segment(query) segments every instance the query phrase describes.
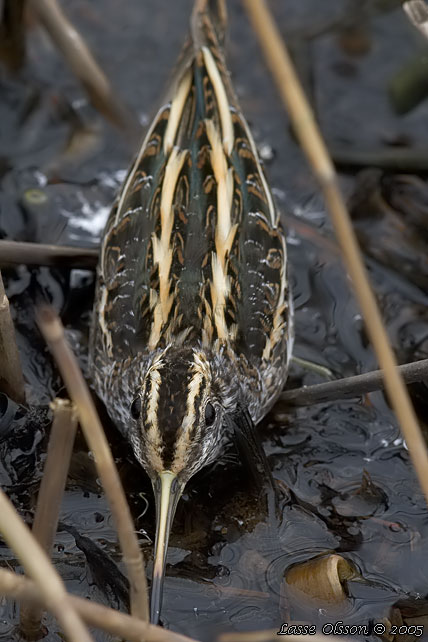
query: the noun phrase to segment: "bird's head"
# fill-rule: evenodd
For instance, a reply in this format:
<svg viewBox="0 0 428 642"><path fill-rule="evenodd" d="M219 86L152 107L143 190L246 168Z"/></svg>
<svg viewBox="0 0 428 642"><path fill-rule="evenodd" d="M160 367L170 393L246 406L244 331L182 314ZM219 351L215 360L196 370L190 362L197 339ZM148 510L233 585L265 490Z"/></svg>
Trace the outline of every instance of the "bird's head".
<svg viewBox="0 0 428 642"><path fill-rule="evenodd" d="M167 547L170 529L178 501L187 482L194 473L214 459L219 449L229 393L214 371L212 361L209 356L201 350L179 347L169 347L156 356L141 380L130 408L130 421L134 423L131 440L136 456L151 478L156 500L157 520L151 604L151 620L156 623L159 616Z"/></svg>

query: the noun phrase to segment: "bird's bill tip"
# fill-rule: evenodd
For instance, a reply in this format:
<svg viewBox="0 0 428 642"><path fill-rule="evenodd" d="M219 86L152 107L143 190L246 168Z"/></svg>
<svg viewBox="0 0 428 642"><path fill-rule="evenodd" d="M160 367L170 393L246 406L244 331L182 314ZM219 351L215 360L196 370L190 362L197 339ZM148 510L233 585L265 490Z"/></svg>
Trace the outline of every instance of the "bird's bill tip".
<svg viewBox="0 0 428 642"><path fill-rule="evenodd" d="M165 570L166 558L169 536L177 504L181 496L183 488L175 474L169 471L164 471L159 473L153 484L156 506L156 531L153 572L151 592L150 619L153 624L158 624L162 600L163 585Z"/></svg>

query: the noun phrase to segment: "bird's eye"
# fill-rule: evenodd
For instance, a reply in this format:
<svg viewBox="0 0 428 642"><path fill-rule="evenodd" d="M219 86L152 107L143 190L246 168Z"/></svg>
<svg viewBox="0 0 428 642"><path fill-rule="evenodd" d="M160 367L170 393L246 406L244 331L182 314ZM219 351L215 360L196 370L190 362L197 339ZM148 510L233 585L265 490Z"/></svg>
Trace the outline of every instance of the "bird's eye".
<svg viewBox="0 0 428 642"><path fill-rule="evenodd" d="M207 426L211 426L214 422L216 416L216 412L215 409L211 403L207 403L206 407L205 408L205 422Z"/></svg>
<svg viewBox="0 0 428 642"><path fill-rule="evenodd" d="M141 400L139 396L137 396L133 401L131 405L131 415L136 421L139 417L141 412Z"/></svg>

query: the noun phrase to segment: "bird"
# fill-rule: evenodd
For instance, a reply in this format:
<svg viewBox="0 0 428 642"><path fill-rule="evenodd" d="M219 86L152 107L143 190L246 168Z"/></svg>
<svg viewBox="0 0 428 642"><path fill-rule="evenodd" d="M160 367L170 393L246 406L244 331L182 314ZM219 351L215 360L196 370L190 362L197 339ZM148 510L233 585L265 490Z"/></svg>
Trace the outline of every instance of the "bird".
<svg viewBox="0 0 428 642"><path fill-rule="evenodd" d="M240 109L225 62L224 46L227 18L226 0L196 0L191 14L190 31L166 97L151 124L109 215L102 239L97 273L89 358L93 386L115 424L132 447L134 455L151 479L156 505L156 528L150 610L152 623L159 623L168 543L176 506L188 481L197 471L218 459L230 431L237 432L262 466L266 459L255 432L255 425L269 412L285 385L293 346L293 309L288 274L286 238L250 129Z"/></svg>

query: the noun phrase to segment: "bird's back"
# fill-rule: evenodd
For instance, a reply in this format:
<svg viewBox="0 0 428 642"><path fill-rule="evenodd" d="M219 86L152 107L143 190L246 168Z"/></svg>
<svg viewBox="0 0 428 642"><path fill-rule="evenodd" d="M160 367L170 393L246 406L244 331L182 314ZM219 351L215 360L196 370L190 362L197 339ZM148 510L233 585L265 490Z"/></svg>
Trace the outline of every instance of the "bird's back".
<svg viewBox="0 0 428 642"><path fill-rule="evenodd" d="M169 344L193 345L222 354L237 365L237 376L260 381L264 382L259 391L260 418L280 391L285 379L292 340L285 239L253 140L232 90L222 54L223 4L199 0L193 13L191 37L184 50L168 100L157 113L111 213L104 234L99 268L92 342L92 359L99 381L110 363L118 368L136 358L149 365L152 356ZM98 385L101 396L106 396L105 386ZM210 6L215 4L218 12L210 13Z"/></svg>

